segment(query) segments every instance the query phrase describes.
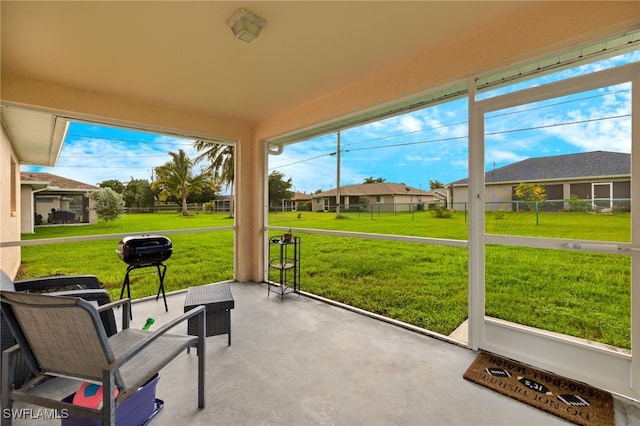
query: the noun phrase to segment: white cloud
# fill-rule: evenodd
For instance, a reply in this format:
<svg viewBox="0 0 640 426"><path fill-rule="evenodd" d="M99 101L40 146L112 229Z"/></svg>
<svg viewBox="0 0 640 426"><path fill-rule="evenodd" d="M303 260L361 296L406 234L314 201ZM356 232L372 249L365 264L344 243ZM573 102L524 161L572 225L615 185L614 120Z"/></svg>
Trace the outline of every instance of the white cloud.
<svg viewBox="0 0 640 426"><path fill-rule="evenodd" d="M486 152L485 158L488 164L492 164L493 162L502 164L507 163L514 163L522 160L527 157L517 154L516 152L503 150L494 149Z"/></svg>
<svg viewBox="0 0 640 426"><path fill-rule="evenodd" d="M466 159L461 159L459 160L450 162L449 164L454 168L458 169L466 173L468 169L468 160Z"/></svg>
<svg viewBox="0 0 640 426"><path fill-rule="evenodd" d="M424 164L429 163L434 163L439 162L443 160L442 157L438 156L432 156L410 155L405 155L404 158L406 161L413 162L419 162Z"/></svg>
<svg viewBox="0 0 640 426"><path fill-rule="evenodd" d="M629 85L619 85L598 91L603 95L595 101L577 108L567 110L565 114L566 118L562 121L562 117L551 117L544 120L547 125L556 124L560 122L569 122L572 124L544 128L545 133L561 139L583 151L603 150L623 152L630 152L631 146L631 120L629 116L631 112L631 106L630 93L623 90L629 90Z"/></svg>
<svg viewBox="0 0 640 426"><path fill-rule="evenodd" d="M328 155L336 150L336 135L328 135L298 144L286 146L282 154L269 156L269 173L276 171L285 175L286 179L291 178L296 191L301 192L312 193L319 189L326 190L336 187L336 164L337 160L335 155ZM344 167L342 173L346 173Z"/></svg>
<svg viewBox="0 0 640 426"><path fill-rule="evenodd" d="M382 177L391 182L405 182L414 186L432 180L449 182L466 176L468 165L467 140L468 132L467 99L460 99L343 131L342 138L341 180L343 185L362 182L367 176ZM537 104L525 105L487 115L485 158L486 164L501 166L535 156L601 149L630 152L630 122L629 118L601 120L596 118L630 114L630 93L616 86ZM52 173L93 184L109 179L128 181L131 177L149 179L153 168L169 161L168 151L183 149L191 156L197 155L191 148L191 141L167 136L113 129L117 137L100 127L85 125L79 135L65 143L57 168L48 170ZM287 146L280 156L269 156L269 171L277 170L290 178L298 191L311 192L333 188L336 184L336 157L328 154L336 151L336 134L329 134L301 143ZM538 78L514 87L537 85L623 63L640 60L640 51L621 58L615 58ZM544 127L578 120L578 124ZM579 98L574 102L564 102Z"/></svg>
<svg viewBox="0 0 640 426"><path fill-rule="evenodd" d="M116 179L127 183L131 178L152 180L152 169L170 160L169 151L176 152L180 149L184 149L188 154L192 153L191 145L193 141L175 137L114 129L107 128L91 125L82 125L74 123L64 144L59 158L55 167L22 166L22 170L26 171L45 172L94 185L106 180Z"/></svg>
<svg viewBox="0 0 640 426"><path fill-rule="evenodd" d="M411 115L400 117L399 122L399 129L405 132L418 132L423 130L423 126L424 124L421 120L416 117Z"/></svg>

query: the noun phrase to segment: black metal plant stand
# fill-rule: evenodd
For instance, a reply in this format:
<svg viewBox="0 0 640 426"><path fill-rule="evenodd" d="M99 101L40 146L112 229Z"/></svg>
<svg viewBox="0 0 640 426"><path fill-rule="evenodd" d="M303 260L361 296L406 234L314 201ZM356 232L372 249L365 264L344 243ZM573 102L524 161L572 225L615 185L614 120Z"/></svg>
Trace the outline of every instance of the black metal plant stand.
<svg viewBox="0 0 640 426"><path fill-rule="evenodd" d="M149 267L156 267L159 279L159 286L156 298L157 301L161 292L163 297L166 312L168 312L168 308L165 294L164 285L164 279L166 272L167 266L161 261L152 261L154 262L136 263L130 264L127 268L126 273L120 295L120 300L122 298L126 287L127 293L127 297L131 299L130 290L130 281L129 276L132 271L136 269L144 268Z"/></svg>
<svg viewBox="0 0 640 426"><path fill-rule="evenodd" d="M289 236L283 236L270 239L269 250L269 259L268 295L273 292L279 295L282 301L286 294L294 293L300 295L300 262L301 254L300 237Z"/></svg>

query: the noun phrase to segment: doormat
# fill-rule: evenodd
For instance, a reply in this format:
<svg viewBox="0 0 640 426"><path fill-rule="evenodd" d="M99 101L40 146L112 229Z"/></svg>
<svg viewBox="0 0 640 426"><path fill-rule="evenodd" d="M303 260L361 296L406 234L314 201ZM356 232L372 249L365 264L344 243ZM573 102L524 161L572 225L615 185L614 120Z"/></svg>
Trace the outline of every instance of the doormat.
<svg viewBox="0 0 640 426"><path fill-rule="evenodd" d="M610 393L579 382L568 379L504 358L488 353L480 353L462 377L466 379L569 421L579 425L589 426L614 425L614 411L613 398Z"/></svg>

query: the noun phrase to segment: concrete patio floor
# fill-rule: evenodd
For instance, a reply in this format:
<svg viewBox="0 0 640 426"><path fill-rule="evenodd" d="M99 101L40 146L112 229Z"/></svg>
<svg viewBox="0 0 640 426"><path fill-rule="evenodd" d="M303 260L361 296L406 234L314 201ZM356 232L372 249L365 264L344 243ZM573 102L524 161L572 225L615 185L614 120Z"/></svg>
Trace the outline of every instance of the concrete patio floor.
<svg viewBox="0 0 640 426"><path fill-rule="evenodd" d="M164 401L164 408L150 424L157 425L501 425L553 425L570 424L563 420L465 380L462 376L477 354L464 347L421 334L304 296L289 295L282 301L274 293L268 298L266 284L230 283L236 306L231 314L232 328L232 345L227 347L227 335L207 338L206 409L198 410L196 400L197 358L194 351L182 354L161 371L156 397ZM132 327L141 328L149 316L156 320L151 330L183 312L185 291L167 295L169 313L165 312L162 300L148 299L134 302ZM640 405L616 397L616 425L640 424ZM14 425L44 425L44 420L15 420Z"/></svg>

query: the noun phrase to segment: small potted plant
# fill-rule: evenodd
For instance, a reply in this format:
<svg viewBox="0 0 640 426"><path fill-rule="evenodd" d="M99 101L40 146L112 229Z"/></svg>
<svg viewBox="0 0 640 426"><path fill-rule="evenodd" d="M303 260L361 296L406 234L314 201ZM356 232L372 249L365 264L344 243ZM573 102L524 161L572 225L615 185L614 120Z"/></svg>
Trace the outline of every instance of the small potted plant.
<svg viewBox="0 0 640 426"><path fill-rule="evenodd" d="M282 239L283 237L283 243L291 243L292 237L291 229L289 229L285 234L284 232Z"/></svg>

